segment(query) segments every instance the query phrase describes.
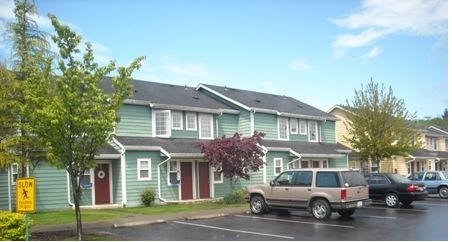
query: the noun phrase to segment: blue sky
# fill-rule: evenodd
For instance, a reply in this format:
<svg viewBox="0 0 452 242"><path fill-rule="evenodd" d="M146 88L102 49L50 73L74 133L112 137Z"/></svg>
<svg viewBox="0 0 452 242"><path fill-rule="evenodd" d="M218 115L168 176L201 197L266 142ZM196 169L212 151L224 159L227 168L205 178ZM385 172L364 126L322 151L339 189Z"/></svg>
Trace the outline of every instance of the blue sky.
<svg viewBox="0 0 452 242"><path fill-rule="evenodd" d="M135 79L192 86L204 83L291 96L325 111L337 104L343 104L354 97L354 90L368 83L371 77L375 81L393 89L395 96L404 100L408 110L419 118L440 116L448 105L448 17L446 0L394 0L338 1L334 0L302 1L291 0L275 1L240 1L236 0L220 1L195 0L191 1L99 0L35 0L39 14L35 19L43 30L54 33L46 14L52 13L94 45L96 60L102 64L114 59L119 65L125 65L141 54L147 57L143 67L133 75ZM12 0L0 0L0 30L4 32L4 22L14 20ZM8 58L11 46L3 40L0 44L0 59Z"/></svg>

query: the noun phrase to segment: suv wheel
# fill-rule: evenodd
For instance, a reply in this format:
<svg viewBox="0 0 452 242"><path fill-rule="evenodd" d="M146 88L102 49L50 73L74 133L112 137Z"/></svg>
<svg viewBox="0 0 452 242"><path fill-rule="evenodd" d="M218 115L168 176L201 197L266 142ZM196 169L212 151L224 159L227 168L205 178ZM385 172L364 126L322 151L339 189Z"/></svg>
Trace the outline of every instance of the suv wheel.
<svg viewBox="0 0 452 242"><path fill-rule="evenodd" d="M258 195L253 195L250 200L250 209L253 214L262 214L266 212L267 210L267 206L262 196Z"/></svg>
<svg viewBox="0 0 452 242"><path fill-rule="evenodd" d="M443 186L443 187L440 188L438 193L439 193L440 198L447 199L448 197L448 187Z"/></svg>
<svg viewBox="0 0 452 242"><path fill-rule="evenodd" d="M331 211L332 213L330 206L328 202L322 199L318 199L313 201L310 208L311 208L311 212L314 218L321 220L325 220L329 218L331 215Z"/></svg>
<svg viewBox="0 0 452 242"><path fill-rule="evenodd" d="M343 217L347 217L345 218L349 217L354 214L355 210L356 209L343 209L345 210L340 210L336 211Z"/></svg>
<svg viewBox="0 0 452 242"><path fill-rule="evenodd" d="M385 197L385 202L387 206L393 208L398 206L399 204L399 196L398 198L397 194L393 193L388 193Z"/></svg>

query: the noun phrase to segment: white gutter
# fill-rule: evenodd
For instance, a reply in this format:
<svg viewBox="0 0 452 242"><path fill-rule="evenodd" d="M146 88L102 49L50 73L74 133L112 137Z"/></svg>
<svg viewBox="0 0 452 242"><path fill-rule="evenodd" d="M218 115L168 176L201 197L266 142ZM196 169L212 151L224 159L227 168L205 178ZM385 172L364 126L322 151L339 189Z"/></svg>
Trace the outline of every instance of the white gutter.
<svg viewBox="0 0 452 242"><path fill-rule="evenodd" d="M222 115L223 117L223 112L221 112L216 118L216 136L218 139L219 135L219 119Z"/></svg>
<svg viewBox="0 0 452 242"><path fill-rule="evenodd" d="M113 137L113 141L120 149L121 154L120 157L121 177L121 183L122 203L122 207L125 207L127 203L127 198L126 181L125 156L126 149L125 148L119 141L114 138Z"/></svg>
<svg viewBox="0 0 452 242"><path fill-rule="evenodd" d="M309 154L303 153L305 154L301 154L301 157L310 158L341 158L347 155L343 154Z"/></svg>
<svg viewBox="0 0 452 242"><path fill-rule="evenodd" d="M289 165L301 159L301 154L300 154L296 152L291 149L290 150L289 152L297 157L297 158L294 159L288 163L287 164L287 169L289 169Z"/></svg>
<svg viewBox="0 0 452 242"><path fill-rule="evenodd" d="M166 109L176 110L194 112L212 113L217 114L223 113L234 114L239 114L240 112L241 111L231 109L227 109L219 108L218 109L214 108L212 108L192 107L179 105L166 104L154 103L150 103L151 108Z"/></svg>
<svg viewBox="0 0 452 242"><path fill-rule="evenodd" d="M72 207L76 206L75 205L75 204L71 202L71 195L70 190L71 186L69 185L71 185L69 173L66 170L67 176L67 194L68 204Z"/></svg>
<svg viewBox="0 0 452 242"><path fill-rule="evenodd" d="M161 197L161 192L160 175L160 166L165 163L169 161L171 159L171 155L162 148L160 150L164 155L168 157L167 159L158 164L157 171L158 181L157 179L158 185L158 199L164 203L168 202L167 201Z"/></svg>
<svg viewBox="0 0 452 242"><path fill-rule="evenodd" d="M253 110L251 110L250 115L250 128L251 134L250 133L251 137L254 133L255 129L255 119L254 115L255 111Z"/></svg>
<svg viewBox="0 0 452 242"><path fill-rule="evenodd" d="M8 176L8 190L9 206L9 211L12 211L12 202L11 185L11 168L9 167L7 168Z"/></svg>

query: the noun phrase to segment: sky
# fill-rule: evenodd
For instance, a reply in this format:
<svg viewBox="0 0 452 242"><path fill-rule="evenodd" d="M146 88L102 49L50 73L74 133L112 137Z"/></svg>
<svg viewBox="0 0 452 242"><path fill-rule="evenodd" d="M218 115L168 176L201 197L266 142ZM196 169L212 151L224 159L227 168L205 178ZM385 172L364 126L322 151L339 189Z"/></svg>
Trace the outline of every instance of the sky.
<svg viewBox="0 0 452 242"><path fill-rule="evenodd" d="M408 111L420 118L441 116L448 104L448 0L345 0L283 0L279 1L259 0L227 0L223 1L193 0L114 0L34 0L39 14L34 18L42 30L54 35L54 31L47 16L50 12L83 37L83 42L90 42L93 46L96 61L103 65L114 59L118 65L127 65L138 56L146 56L142 67L132 75L135 79L171 84L195 86L202 83L290 96L324 111L353 100L356 90L360 90L371 80L392 89L395 96L403 100ZM0 31L5 33L5 23L14 20L14 2L10 0L0 0ZM3 38L0 44L0 60L10 59L11 45ZM51 49L57 50L54 44Z"/></svg>

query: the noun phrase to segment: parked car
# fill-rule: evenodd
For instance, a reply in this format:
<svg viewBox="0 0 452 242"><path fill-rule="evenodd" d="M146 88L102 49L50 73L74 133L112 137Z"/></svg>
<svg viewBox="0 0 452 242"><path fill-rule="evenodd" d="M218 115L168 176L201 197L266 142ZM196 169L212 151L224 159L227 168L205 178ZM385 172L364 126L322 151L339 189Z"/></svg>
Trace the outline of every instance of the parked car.
<svg viewBox="0 0 452 242"><path fill-rule="evenodd" d="M369 195L371 199L380 200L384 200L385 204L389 207L397 207L401 203L405 206L410 205L413 201L424 200L428 195L425 184L414 182L405 177L401 176L400 174L390 173L375 173L365 177L369 185Z"/></svg>
<svg viewBox="0 0 452 242"><path fill-rule="evenodd" d="M362 174L357 171L346 169L310 168L304 169L296 169L283 172L268 184L255 185L246 187L246 196L250 204L250 209L253 214L261 214L268 212L272 209L307 209L316 219L325 220L329 218L332 212L337 212L344 217L349 217L354 213L356 208L358 208L369 205L372 201L369 199L368 186Z"/></svg>
<svg viewBox="0 0 452 242"><path fill-rule="evenodd" d="M448 198L448 175L446 171L429 171L427 172L419 172L412 174L409 178L410 180L415 181L421 182L425 184L427 188L427 191L431 194L439 194L440 197L446 199Z"/></svg>

